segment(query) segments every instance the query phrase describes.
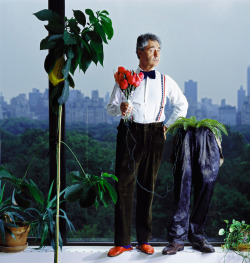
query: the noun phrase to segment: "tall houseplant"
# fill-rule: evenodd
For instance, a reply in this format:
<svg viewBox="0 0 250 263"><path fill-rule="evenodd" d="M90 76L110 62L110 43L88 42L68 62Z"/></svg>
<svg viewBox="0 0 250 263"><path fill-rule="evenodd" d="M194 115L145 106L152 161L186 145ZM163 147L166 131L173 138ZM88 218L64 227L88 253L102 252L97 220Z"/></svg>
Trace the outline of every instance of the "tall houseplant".
<svg viewBox="0 0 250 263"><path fill-rule="evenodd" d="M78 66L85 73L92 61L97 65L98 61L102 66L104 57L103 52L103 42L107 44L107 39L110 40L113 36L112 20L108 17L109 13L105 10L94 13L91 9L86 9L85 12L88 16L88 23L85 14L79 10L73 10L74 15L75 16L69 19L65 17L64 19L51 10L42 10L34 14L40 21L48 21L48 23L45 27L49 32L49 36L42 40L40 44L40 49L50 49L50 53L46 57L44 65L46 71L49 75L49 78L54 87L53 93L50 98L50 104L53 109L58 115L58 129L57 152L57 199L56 232L56 248L54 261L58 263L59 225L59 204L60 182L60 159L61 137L62 106L67 100L69 96L69 86L74 87L75 85L72 77L69 73L73 74Z"/></svg>

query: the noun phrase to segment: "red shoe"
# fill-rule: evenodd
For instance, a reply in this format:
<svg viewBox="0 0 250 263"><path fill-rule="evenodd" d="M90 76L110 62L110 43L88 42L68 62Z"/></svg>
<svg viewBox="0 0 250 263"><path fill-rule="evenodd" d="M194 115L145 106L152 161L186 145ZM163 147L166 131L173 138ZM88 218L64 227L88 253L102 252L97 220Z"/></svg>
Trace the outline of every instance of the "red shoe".
<svg viewBox="0 0 250 263"><path fill-rule="evenodd" d="M133 247L127 248L125 248L120 246L116 246L112 248L111 248L108 253L107 255L110 257L118 256L119 255L126 251L129 251L133 249Z"/></svg>
<svg viewBox="0 0 250 263"><path fill-rule="evenodd" d="M136 247L137 249L145 253L150 255L154 253L154 249L151 245L147 244L143 244L139 246L137 245Z"/></svg>

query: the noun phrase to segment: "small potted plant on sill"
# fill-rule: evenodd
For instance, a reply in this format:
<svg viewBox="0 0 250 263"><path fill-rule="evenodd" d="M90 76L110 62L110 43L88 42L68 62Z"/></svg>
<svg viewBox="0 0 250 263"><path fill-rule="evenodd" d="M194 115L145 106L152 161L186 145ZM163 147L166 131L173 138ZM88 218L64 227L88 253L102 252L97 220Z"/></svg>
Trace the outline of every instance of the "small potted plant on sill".
<svg viewBox="0 0 250 263"><path fill-rule="evenodd" d="M21 215L23 215L18 218L30 226L31 234L35 236L36 240L40 241L40 248L48 244L55 248L55 225L56 203L56 195L53 199L51 196L53 184L53 182L46 197L42 192L32 180L20 179L11 174L0 165L0 179L4 180L12 184L14 188L11 200L8 200L12 209L20 211ZM66 220L67 224L69 227L70 231L75 230L72 224L69 220L65 211L60 208L60 217ZM62 241L60 233L59 235L59 244L62 249ZM60 193L60 197L64 192L65 190Z"/></svg>
<svg viewBox="0 0 250 263"><path fill-rule="evenodd" d="M237 254L243 257L243 262L248 262L246 261L250 259L250 253L249 255L250 247L250 225L245 223L245 221L241 222L233 219L231 225L228 220L224 220L227 225L226 224L226 229L220 229L218 234L222 236L226 234L224 241L224 245L222 245L222 248L227 252L230 250L234 251Z"/></svg>
<svg viewBox="0 0 250 263"><path fill-rule="evenodd" d="M27 239L28 234L30 229L30 224L24 220L23 214L26 213L19 208L13 205L10 197L5 200L3 199L4 193L5 185L1 186L2 184L0 179L0 252L19 252L24 250L28 246Z"/></svg>

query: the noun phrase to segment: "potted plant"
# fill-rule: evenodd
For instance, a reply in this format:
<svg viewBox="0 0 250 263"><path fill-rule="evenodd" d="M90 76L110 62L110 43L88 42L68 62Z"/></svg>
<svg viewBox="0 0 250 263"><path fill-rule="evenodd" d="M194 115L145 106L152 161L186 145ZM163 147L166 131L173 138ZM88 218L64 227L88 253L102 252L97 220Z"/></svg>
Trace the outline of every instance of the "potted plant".
<svg viewBox="0 0 250 263"><path fill-rule="evenodd" d="M106 39L110 40L113 36L112 20L108 17L109 13L105 10L94 13L91 9L86 9L85 11L88 16L88 23L84 13L79 10L73 10L74 15L75 16L69 19L66 17L64 18L51 10L44 9L34 14L40 21L48 21L48 25L44 26L49 31L49 36L42 40L40 44L40 50L49 49L50 51L45 60L44 67L49 76L50 81L54 87L53 92L50 96L50 104L55 113L58 115L58 128L56 149L57 155L57 180L56 184L57 188L57 213L56 230L55 234L56 238L54 262L58 262L59 228L59 222L58 218L59 210L60 175L61 134L62 110L62 106L67 100L69 96L69 87L75 87L74 82L70 73L73 75L77 67L85 73L92 61L97 65L98 61L103 66L104 53L103 55L103 43L108 43Z"/></svg>
<svg viewBox="0 0 250 263"><path fill-rule="evenodd" d="M53 182L46 197L42 192L32 180L20 179L11 174L7 171L0 165L0 179L5 180L12 184L14 188L11 200L9 199L5 201L10 203L10 207L21 212L22 216L17 217L30 226L31 233L35 236L36 240L40 240L40 248L49 243L55 249L55 225L56 203L56 196L52 198L51 196L53 184ZM71 231L75 229L72 224L69 220L65 211L60 208L60 217L66 220L68 226ZM59 232L59 244L62 249L62 240ZM60 197L64 192L65 190L60 193ZM14 213L14 217L18 215L17 213Z"/></svg>
<svg viewBox="0 0 250 263"><path fill-rule="evenodd" d="M5 252L17 252L22 251L28 246L27 239L28 233L30 229L29 223L25 220L23 216L22 217L23 212L20 208L13 205L10 197L5 200L3 199L4 193L5 185L1 186L1 179L0 182L0 251Z"/></svg>
<svg viewBox="0 0 250 263"><path fill-rule="evenodd" d="M35 236L36 240L40 240L40 248L49 243L55 250L55 228L56 222L55 218L56 212L56 196L52 198L51 196L53 185L52 183L47 196L45 196L32 179L28 180L26 178L31 162L23 178L20 179L8 172L4 167L0 166L0 180L4 180L10 183L14 187L12 197L5 201L4 205L5 209L2 209L3 213L10 207L15 211L14 215L30 226L31 233ZM117 194L113 187L106 179L110 178L113 180L117 181L116 176L106 173L102 173L101 176L96 176L85 173L80 163L74 153L72 152L81 169L81 172L76 171L69 173L73 179L72 184L60 193L60 197L64 194L65 200L60 201L60 203L66 200L72 202L79 200L80 207L88 207L95 204L96 209L101 201L107 208L109 200L115 203L117 199ZM74 231L74 227L68 218L66 212L60 208L60 217L66 220L68 226L70 231ZM59 231L59 245L61 249L63 244L60 233ZM22 212L20 216L16 211ZM64 143L69 149L71 151L68 145ZM9 217L13 218L11 213Z"/></svg>
<svg viewBox="0 0 250 263"><path fill-rule="evenodd" d="M224 244L225 245L222 245L223 249L227 252L230 250L234 251L237 254L243 257L243 262L248 262L245 260L250 259L250 253L249 255L250 247L250 225L245 223L245 221L241 222L233 219L231 225L228 220L224 220L226 224L226 228L224 229L220 229L218 234L221 236L225 235Z"/></svg>

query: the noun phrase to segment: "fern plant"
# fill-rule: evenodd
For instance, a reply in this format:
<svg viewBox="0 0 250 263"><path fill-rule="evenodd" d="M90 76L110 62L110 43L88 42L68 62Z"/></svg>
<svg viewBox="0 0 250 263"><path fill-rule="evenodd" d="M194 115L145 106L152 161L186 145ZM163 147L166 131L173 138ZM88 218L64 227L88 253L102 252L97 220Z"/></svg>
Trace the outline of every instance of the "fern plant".
<svg viewBox="0 0 250 263"><path fill-rule="evenodd" d="M222 132L227 135L228 135L227 131L224 125L216 120L210 119L204 119L200 121L197 120L195 116L191 116L190 118L179 117L174 124L173 124L168 127L167 132L169 132L173 134L175 134L179 128L184 128L182 129L187 130L188 127L192 127L197 129L201 127L205 127L210 129L218 139L222 140L222 136L221 132Z"/></svg>

